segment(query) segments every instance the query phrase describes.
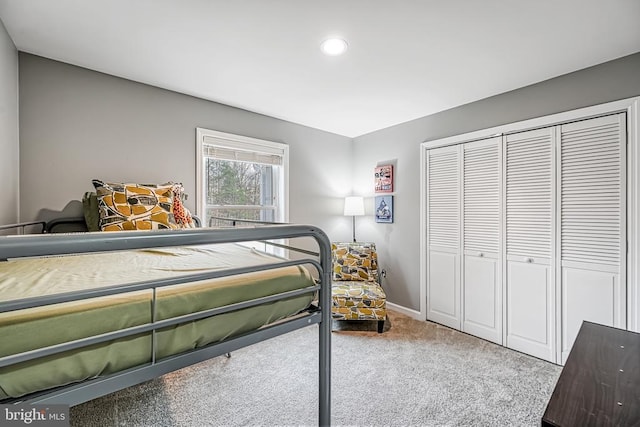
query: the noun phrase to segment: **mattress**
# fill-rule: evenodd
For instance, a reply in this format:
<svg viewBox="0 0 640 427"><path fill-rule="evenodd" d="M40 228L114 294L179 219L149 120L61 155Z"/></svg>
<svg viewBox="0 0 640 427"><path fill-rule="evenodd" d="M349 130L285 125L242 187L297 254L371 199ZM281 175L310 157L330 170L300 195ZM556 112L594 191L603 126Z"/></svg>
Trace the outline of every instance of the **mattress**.
<svg viewBox="0 0 640 427"><path fill-rule="evenodd" d="M272 263L278 259L236 244L211 245L12 260L0 263L0 302L156 279L201 272ZM147 290L22 310L0 314L0 357L151 322L152 312L152 291ZM151 334L145 333L26 362L0 369L0 399L20 396L145 364L151 361ZM304 267L297 266L157 288L156 320L164 319L314 285L312 277ZM297 313L308 307L315 295L311 291L307 294L166 328L156 334L157 360L235 336Z"/></svg>

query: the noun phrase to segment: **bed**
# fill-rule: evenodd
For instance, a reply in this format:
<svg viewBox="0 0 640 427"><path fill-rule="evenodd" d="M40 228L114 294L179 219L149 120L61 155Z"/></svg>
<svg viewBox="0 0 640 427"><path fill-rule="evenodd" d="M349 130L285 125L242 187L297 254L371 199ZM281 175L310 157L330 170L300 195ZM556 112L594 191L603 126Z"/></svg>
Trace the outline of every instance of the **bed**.
<svg viewBox="0 0 640 427"><path fill-rule="evenodd" d="M326 235L317 227L301 225L275 225L254 228L103 232L0 236L0 359L0 403L66 404L72 406L216 356L310 325L319 324L319 425L330 425L330 346L331 324L330 279L330 244ZM274 257L240 246L238 242L298 239L314 240L319 251L299 250L294 259Z"/></svg>

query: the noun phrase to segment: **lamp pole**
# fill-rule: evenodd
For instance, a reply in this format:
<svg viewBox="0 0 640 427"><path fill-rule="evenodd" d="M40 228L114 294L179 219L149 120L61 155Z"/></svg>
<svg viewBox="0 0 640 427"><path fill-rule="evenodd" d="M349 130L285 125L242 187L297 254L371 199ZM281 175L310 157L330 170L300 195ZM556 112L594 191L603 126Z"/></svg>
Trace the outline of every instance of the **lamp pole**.
<svg viewBox="0 0 640 427"><path fill-rule="evenodd" d="M355 227L356 221L356 217L354 214L352 217L353 225L352 224L353 235L353 241L355 244L356 240Z"/></svg>

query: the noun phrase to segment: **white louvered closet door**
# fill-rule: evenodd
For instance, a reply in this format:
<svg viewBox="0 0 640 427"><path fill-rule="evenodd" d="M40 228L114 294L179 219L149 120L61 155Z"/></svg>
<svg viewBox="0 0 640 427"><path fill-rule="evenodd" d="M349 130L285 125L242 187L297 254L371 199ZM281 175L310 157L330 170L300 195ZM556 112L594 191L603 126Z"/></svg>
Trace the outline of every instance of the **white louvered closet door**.
<svg viewBox="0 0 640 427"><path fill-rule="evenodd" d="M463 249L462 288L462 330L473 335L502 344L502 305L501 256L501 173L502 169L501 146L501 137L462 144L463 163L462 198Z"/></svg>
<svg viewBox="0 0 640 427"><path fill-rule="evenodd" d="M428 150L426 159L427 239L427 319L434 321L456 329L460 329L460 187L460 146L453 146Z"/></svg>
<svg viewBox="0 0 640 427"><path fill-rule="evenodd" d="M506 346L552 362L556 361L555 294L554 255L555 187L554 170L555 128L545 128L505 136L505 193L506 295Z"/></svg>
<svg viewBox="0 0 640 427"><path fill-rule="evenodd" d="M560 133L559 191L560 203L560 271L562 307L561 314L561 363L565 362L581 324L585 320L626 329L626 263L625 196L626 132L625 113L615 115L608 116L562 125Z"/></svg>

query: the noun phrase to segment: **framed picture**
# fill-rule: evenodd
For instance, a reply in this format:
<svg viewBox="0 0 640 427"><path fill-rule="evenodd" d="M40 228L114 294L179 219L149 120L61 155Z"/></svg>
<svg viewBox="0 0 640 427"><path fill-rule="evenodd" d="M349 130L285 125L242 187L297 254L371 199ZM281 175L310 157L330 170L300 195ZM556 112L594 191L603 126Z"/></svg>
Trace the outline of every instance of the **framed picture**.
<svg viewBox="0 0 640 427"><path fill-rule="evenodd" d="M375 196L375 221L379 223L393 223L393 196L389 195L384 196Z"/></svg>
<svg viewBox="0 0 640 427"><path fill-rule="evenodd" d="M393 192L393 165L383 165L375 167L374 171L375 185L375 193L388 193Z"/></svg>

